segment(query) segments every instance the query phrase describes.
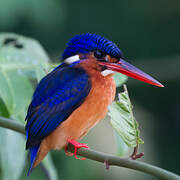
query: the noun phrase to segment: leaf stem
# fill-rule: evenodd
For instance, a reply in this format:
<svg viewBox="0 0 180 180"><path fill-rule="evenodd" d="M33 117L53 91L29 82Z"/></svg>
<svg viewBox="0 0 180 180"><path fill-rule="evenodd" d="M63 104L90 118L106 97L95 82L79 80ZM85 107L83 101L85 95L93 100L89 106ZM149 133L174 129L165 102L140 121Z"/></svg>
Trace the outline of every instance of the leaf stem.
<svg viewBox="0 0 180 180"><path fill-rule="evenodd" d="M138 154L136 153L138 153L138 149L139 145L138 140L136 140L136 145L137 143L136 148L135 146L132 154L130 157L134 160L135 160L142 157L144 154L143 152L142 152ZM131 99L130 101L128 89L126 84L123 84L123 86L124 90L127 95L128 100L130 105L132 106ZM133 111L131 110L130 113L131 111L131 116L134 117ZM139 137L135 138L138 139L138 138ZM133 108L129 108L131 109Z"/></svg>
<svg viewBox="0 0 180 180"><path fill-rule="evenodd" d="M119 157L104 153L95 151L93 150L82 148L78 150L78 155L88 158L88 159L104 163L104 162L108 163L108 166L116 166L123 167L136 170L139 171L149 174L164 180L180 180L180 176L177 175L173 173L158 167L142 162L134 160L132 160L129 158L127 159L123 158L119 158ZM8 128L21 133L24 134L25 134L25 130L24 125L15 121L15 120L2 117L0 117L0 127Z"/></svg>

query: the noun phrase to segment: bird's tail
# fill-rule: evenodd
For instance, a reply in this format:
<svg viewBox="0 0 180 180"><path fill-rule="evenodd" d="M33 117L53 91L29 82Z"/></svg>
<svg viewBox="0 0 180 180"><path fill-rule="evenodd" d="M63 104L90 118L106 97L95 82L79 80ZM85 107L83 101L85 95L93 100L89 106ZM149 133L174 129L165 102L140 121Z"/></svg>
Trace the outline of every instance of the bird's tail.
<svg viewBox="0 0 180 180"><path fill-rule="evenodd" d="M31 148L30 149L30 166L27 176L29 176L31 172L35 161L39 150L40 144Z"/></svg>

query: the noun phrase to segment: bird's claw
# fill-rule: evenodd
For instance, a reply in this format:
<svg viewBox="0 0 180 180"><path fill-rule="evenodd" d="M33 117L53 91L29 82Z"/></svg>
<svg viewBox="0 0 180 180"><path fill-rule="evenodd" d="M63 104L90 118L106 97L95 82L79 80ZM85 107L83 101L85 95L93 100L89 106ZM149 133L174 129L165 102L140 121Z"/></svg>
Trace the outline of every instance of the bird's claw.
<svg viewBox="0 0 180 180"><path fill-rule="evenodd" d="M71 156L73 156L73 154L76 159L84 160L87 158L82 157L84 158L81 158L77 157L77 151L78 149L83 147L84 148L88 148L89 150L89 148L86 144L82 143L80 143L72 139L68 139L68 143L73 145L74 147L74 153L70 153L67 151L67 147L65 147L65 151L66 155Z"/></svg>

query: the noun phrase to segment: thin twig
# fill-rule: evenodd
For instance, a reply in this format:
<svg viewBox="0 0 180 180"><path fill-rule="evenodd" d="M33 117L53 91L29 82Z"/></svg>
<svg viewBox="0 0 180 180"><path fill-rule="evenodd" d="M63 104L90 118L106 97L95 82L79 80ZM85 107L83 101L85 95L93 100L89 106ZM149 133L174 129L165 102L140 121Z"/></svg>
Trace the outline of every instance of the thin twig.
<svg viewBox="0 0 180 180"><path fill-rule="evenodd" d="M92 160L104 163L104 162L108 162L108 165L111 166L116 166L123 167L136 170L139 171L149 174L164 180L180 180L180 176L177 175L173 173L158 167L142 162L133 160L129 158L127 159L123 158L119 158L119 157L92 150L83 148L82 148L78 150L78 155L85 157ZM23 125L19 123L18 123L14 120L9 119L2 117L0 117L0 126L6 128L14 130L21 133L25 134L25 130Z"/></svg>

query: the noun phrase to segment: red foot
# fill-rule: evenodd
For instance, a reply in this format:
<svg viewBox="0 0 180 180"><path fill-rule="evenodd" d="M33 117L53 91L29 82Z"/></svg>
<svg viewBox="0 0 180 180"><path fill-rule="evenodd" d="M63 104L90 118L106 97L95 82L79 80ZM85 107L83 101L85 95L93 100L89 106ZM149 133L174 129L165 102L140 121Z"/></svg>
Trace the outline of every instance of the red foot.
<svg viewBox="0 0 180 180"><path fill-rule="evenodd" d="M74 153L69 153L67 150L67 146L65 149L65 153L69 156L75 155L73 156L77 159L84 160L87 158L78 158L77 155L77 151L78 149L83 147L84 148L89 148L86 144L80 143L72 139L68 139L68 143L73 145L74 147Z"/></svg>

